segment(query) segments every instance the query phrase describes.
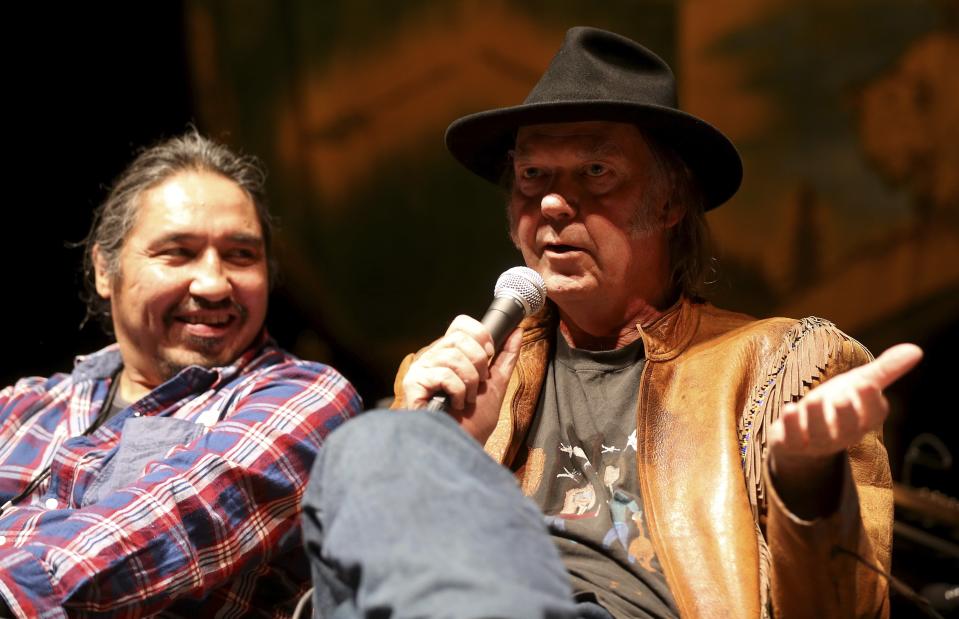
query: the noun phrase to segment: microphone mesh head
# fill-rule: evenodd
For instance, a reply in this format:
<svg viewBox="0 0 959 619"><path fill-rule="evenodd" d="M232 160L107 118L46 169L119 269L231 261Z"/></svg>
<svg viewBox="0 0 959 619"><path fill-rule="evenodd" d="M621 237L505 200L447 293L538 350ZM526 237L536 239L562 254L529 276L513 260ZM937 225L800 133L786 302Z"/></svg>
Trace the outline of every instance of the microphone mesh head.
<svg viewBox="0 0 959 619"><path fill-rule="evenodd" d="M545 303L546 295L545 282L537 272L527 267L512 267L500 275L494 288L494 298L507 297L514 298L522 304L526 316L532 315L540 311Z"/></svg>

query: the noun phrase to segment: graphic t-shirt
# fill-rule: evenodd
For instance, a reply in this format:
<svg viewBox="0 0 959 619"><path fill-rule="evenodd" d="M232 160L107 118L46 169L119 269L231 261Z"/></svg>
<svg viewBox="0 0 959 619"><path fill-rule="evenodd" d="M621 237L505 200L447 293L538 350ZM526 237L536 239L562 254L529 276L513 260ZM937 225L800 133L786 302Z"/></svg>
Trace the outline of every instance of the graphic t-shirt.
<svg viewBox="0 0 959 619"><path fill-rule="evenodd" d="M571 348L561 333L557 333L555 355L550 363L535 419L527 444L528 450L523 479L524 489L541 508L570 576L577 599L588 600L593 597L617 617L678 617L678 612L651 543L636 474L637 458L637 394L644 363L642 340L613 351L590 351Z"/></svg>

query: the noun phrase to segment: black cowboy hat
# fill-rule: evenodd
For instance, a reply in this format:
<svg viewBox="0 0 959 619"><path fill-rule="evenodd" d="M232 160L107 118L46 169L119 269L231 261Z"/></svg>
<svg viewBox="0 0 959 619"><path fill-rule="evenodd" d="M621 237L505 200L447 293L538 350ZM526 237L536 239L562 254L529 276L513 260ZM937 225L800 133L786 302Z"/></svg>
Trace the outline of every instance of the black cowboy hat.
<svg viewBox="0 0 959 619"><path fill-rule="evenodd" d="M446 131L446 146L456 159L474 173L494 183L500 182L507 162L506 152L514 146L517 128L524 126L549 123L598 120L634 123L658 141L674 149L690 168L703 189L707 210L717 207L735 194L742 179L742 164L736 149L728 138L708 123L678 109L675 79L667 64L646 48L617 34L589 27L576 27L568 31L563 45L522 105L480 112L455 120Z"/></svg>

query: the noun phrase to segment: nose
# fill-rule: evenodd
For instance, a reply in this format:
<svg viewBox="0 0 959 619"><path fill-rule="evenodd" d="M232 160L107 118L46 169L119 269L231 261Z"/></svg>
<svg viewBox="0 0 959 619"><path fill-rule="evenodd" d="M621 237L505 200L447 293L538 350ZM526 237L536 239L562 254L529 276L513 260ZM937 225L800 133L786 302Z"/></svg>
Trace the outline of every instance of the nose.
<svg viewBox="0 0 959 619"><path fill-rule="evenodd" d="M544 217L551 220L559 221L572 219L576 215L576 210L562 194L553 192L546 195L541 199L541 211Z"/></svg>
<svg viewBox="0 0 959 619"><path fill-rule="evenodd" d="M222 262L217 252L211 249L204 254L196 264L196 268L190 286L189 291L192 296L202 298L211 301L220 301L231 296L232 286L224 270Z"/></svg>

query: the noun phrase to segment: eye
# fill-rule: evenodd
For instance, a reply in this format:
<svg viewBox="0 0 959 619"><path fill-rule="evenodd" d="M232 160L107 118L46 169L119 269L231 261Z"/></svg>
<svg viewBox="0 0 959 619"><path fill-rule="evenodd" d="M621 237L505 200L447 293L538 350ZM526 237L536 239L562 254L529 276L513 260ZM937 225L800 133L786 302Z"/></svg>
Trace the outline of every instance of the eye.
<svg viewBox="0 0 959 619"><path fill-rule="evenodd" d="M528 180L534 179L539 177L542 175L542 171L538 168L534 167L526 167L521 170L520 174L523 179Z"/></svg>
<svg viewBox="0 0 959 619"><path fill-rule="evenodd" d="M587 165L584 171L587 176L596 177L604 175L608 172L608 168L604 164L598 163L592 163Z"/></svg>
<svg viewBox="0 0 959 619"><path fill-rule="evenodd" d="M190 249L183 246L172 246L161 249L158 253L163 256L167 256L173 258L190 259L196 254Z"/></svg>
<svg viewBox="0 0 959 619"><path fill-rule="evenodd" d="M258 250L249 248L237 248L229 250L225 254L225 259L235 264L246 265L254 264L260 260L261 254Z"/></svg>

